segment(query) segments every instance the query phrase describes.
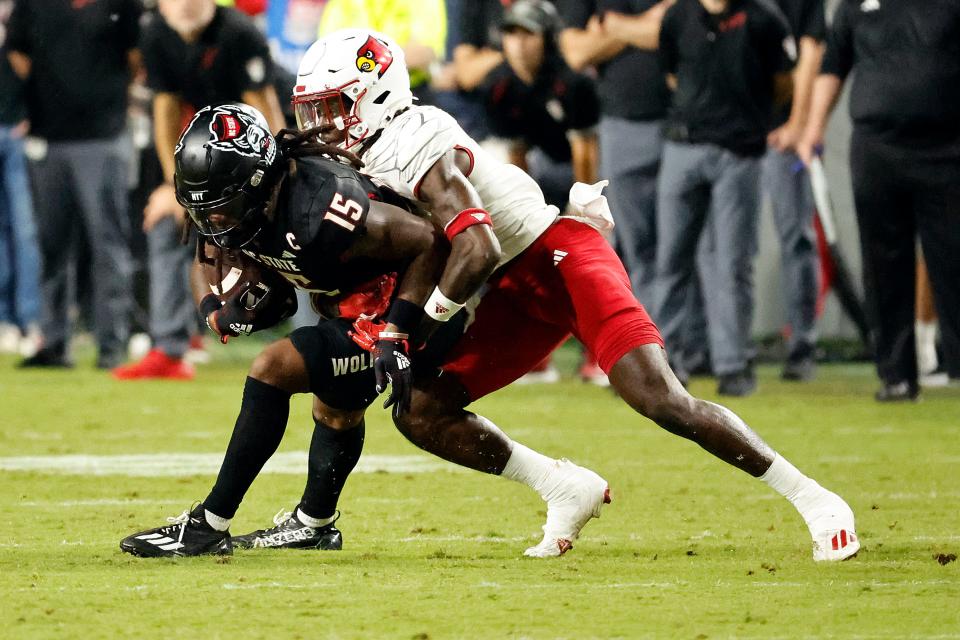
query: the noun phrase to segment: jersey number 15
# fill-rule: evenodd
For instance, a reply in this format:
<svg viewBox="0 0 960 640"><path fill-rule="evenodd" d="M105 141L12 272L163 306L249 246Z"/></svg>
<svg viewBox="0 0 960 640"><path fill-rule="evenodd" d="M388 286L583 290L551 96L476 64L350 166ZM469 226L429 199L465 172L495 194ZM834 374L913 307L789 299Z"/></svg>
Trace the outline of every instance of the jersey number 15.
<svg viewBox="0 0 960 640"><path fill-rule="evenodd" d="M362 215L363 209L361 205L352 199L345 199L339 192L335 194L323 219L328 220L342 227L351 232L353 232Z"/></svg>

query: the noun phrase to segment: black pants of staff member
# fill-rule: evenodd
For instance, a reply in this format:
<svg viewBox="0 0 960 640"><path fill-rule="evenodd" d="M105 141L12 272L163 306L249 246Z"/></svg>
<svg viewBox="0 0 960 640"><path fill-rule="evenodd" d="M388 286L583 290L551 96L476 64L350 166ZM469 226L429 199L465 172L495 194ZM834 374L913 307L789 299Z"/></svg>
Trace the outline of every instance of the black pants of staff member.
<svg viewBox="0 0 960 640"><path fill-rule="evenodd" d="M943 339L944 360L951 378L960 378L960 140L934 147L910 147L891 143L874 134L854 129L850 154L854 196L862 248L863 272L868 320L872 326L876 347L875 359L879 376L887 384L906 382L915 387L917 379L914 327L916 240L918 234L928 266Z"/></svg>

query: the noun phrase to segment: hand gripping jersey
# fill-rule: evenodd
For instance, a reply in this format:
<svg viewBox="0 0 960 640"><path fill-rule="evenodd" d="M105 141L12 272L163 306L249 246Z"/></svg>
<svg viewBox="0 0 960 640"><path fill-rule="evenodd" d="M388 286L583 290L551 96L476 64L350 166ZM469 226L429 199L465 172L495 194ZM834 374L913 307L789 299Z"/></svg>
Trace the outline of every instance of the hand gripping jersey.
<svg viewBox="0 0 960 640"><path fill-rule="evenodd" d="M494 231L503 251L499 266L507 263L534 242L558 218L558 208L546 204L540 187L518 167L500 162L493 158L468 136L450 115L439 109L427 106L413 106L393 119L362 154L364 164L363 173L377 179L401 196L420 201L418 187L423 177L442 155L455 148L463 150L472 160L466 176L481 198L484 207L491 215Z"/></svg>
<svg viewBox="0 0 960 640"><path fill-rule="evenodd" d="M281 187L272 223L266 226L251 245L243 249L243 253L281 275L296 286L321 298L334 299L378 279L403 270L404 264L362 257L345 261L342 256L364 232L364 226L371 199L384 199L386 195L368 179L339 162L320 157L299 159Z"/></svg>

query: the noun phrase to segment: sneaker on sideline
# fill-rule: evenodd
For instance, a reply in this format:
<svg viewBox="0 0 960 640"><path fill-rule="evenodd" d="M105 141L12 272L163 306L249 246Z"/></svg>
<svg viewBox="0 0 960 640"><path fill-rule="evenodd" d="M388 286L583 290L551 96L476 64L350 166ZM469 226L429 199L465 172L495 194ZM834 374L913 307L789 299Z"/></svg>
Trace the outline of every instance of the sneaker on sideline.
<svg viewBox="0 0 960 640"><path fill-rule="evenodd" d="M124 380L163 379L178 380L192 380L195 375L194 367L180 358L172 358L159 349L153 348L138 362L117 367L112 370L112 375L115 379Z"/></svg>

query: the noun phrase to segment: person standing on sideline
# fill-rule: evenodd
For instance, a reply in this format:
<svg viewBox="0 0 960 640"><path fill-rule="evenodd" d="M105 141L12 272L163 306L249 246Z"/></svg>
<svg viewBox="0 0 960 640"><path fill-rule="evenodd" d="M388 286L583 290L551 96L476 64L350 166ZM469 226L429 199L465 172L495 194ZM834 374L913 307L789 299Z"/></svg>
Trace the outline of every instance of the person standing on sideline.
<svg viewBox="0 0 960 640"><path fill-rule="evenodd" d="M137 44L142 7L139 0L114 0L110 2L65 2L61 0L16 1L8 29L8 58L17 76L26 81L28 114L35 142L30 165L35 191L36 216L43 265L41 329L44 344L38 352L20 363L24 367L72 367L69 355L70 323L70 263L76 238L83 236L90 242L93 328L98 348L97 368L109 369L120 363L126 348L132 299L132 261L129 247L131 227L127 210L133 146L125 131L128 87L133 71L139 67Z"/></svg>
<svg viewBox="0 0 960 640"><path fill-rule="evenodd" d="M597 180L598 149L596 129L599 118L599 104L594 82L590 77L571 71L560 55L556 42L559 20L555 7L546 0L517 0L506 10L502 25L502 44L505 61L491 72L486 81L484 90L486 111L493 136L507 141L510 163L528 172L539 185L548 203L563 211L567 209L569 192L575 181L593 185ZM590 353L585 352L578 374L583 381L605 386L610 383ZM558 373L546 361L519 380L533 382L559 379Z"/></svg>
<svg viewBox="0 0 960 640"><path fill-rule="evenodd" d="M656 224L656 187L662 147L662 127L669 103L669 94L656 52L661 18L669 3L650 0L558 0L557 7L566 27L560 33L559 44L567 64L576 72L591 66L597 67L601 114L599 127L600 173L611 182L606 192L616 224L614 231L618 252L627 269L634 293L639 300L649 306L653 300L657 235Z"/></svg>
<svg viewBox="0 0 960 640"><path fill-rule="evenodd" d="M947 373L952 379L960 377L960 143L960 3L913 0L841 0L829 32L822 68L815 82L809 120L797 152L808 164L823 142L827 120L848 76L854 71L849 109L853 127L850 160L855 206L861 242L867 317L874 337L876 367L882 386L875 396L878 401L915 400L919 393L914 327L916 240L918 232L939 316Z"/></svg>
<svg viewBox="0 0 960 640"><path fill-rule="evenodd" d="M153 191L144 212L144 226L148 242L150 290L150 331L154 347L141 361L116 368L113 372L114 377L122 380L151 378L192 379L193 367L183 359L189 347L190 336L197 324L197 315L190 289L190 273L194 252L192 246L181 242L185 213L176 200L174 186L174 148L180 132L196 110L206 105L240 101L250 104L265 114L273 131L277 131L285 125L278 98L271 82L271 63L266 40L249 18L234 9L217 6L214 0L159 0L157 15L153 15L144 28L141 43L148 85L153 91L153 113L155 146L163 170L164 182Z"/></svg>
<svg viewBox="0 0 960 640"><path fill-rule="evenodd" d="M657 188L656 298L653 314L660 326L668 351L681 349L687 320L688 296L701 239L710 248L700 256L712 369L718 377L718 394L742 397L754 393L757 384L750 363L750 336L753 314L753 258L756 251L761 159L765 151L775 96L789 91L792 42L785 20L775 5L752 0L680 0L666 11L660 34L660 54L672 85L676 85Z"/></svg>
<svg viewBox="0 0 960 640"><path fill-rule="evenodd" d="M39 337L40 292L39 275L41 267L37 241L32 202L22 141L29 127L23 97L23 83L13 71L5 54L6 27L13 8L13 0L0 0L0 353L20 353L26 356L32 355Z"/></svg>
<svg viewBox="0 0 960 640"><path fill-rule="evenodd" d="M808 174L800 168L796 148L806 122L813 85L822 57L825 33L824 0L776 0L788 22L797 46L797 61L793 74L793 94L790 103L778 106L775 112L775 127L767 137L768 147L762 166L762 184L771 201L775 226L780 243L782 279L789 332L787 359L781 374L784 380L807 381L815 377L815 327L818 290L819 259L813 219L815 210Z"/></svg>

